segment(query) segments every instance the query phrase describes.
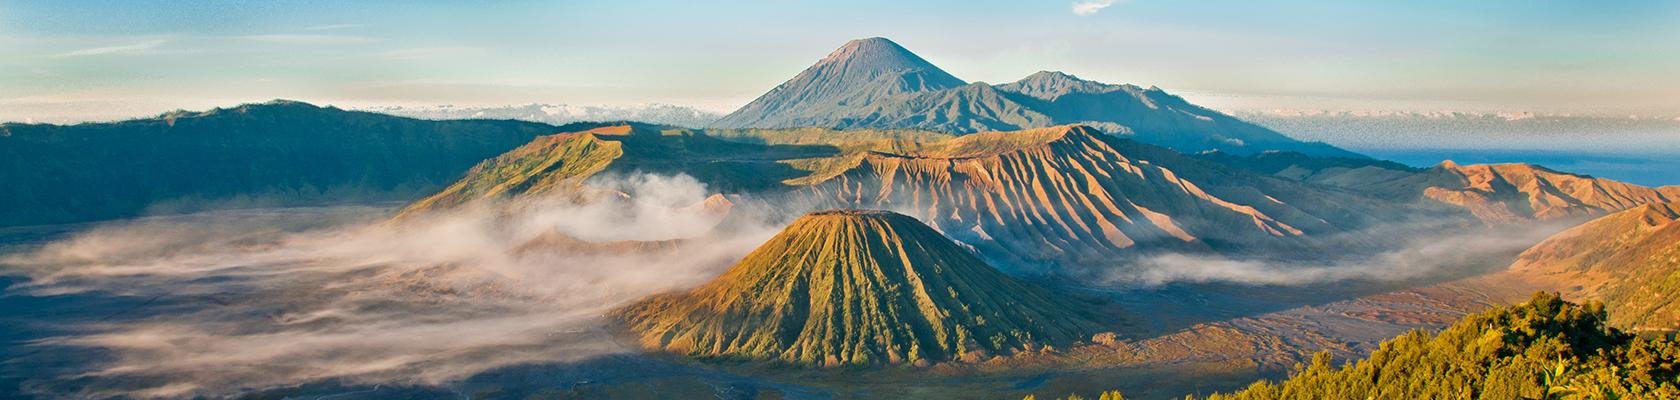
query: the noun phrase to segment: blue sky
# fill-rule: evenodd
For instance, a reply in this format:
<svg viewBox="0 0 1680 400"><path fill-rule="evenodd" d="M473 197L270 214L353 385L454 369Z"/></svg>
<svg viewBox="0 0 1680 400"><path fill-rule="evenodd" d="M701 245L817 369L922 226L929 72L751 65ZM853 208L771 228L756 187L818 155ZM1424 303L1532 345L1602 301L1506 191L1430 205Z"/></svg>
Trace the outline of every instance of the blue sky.
<svg viewBox="0 0 1680 400"><path fill-rule="evenodd" d="M776 85L850 38L888 36L966 81L1006 82L1039 70L1061 70L1101 81L1159 86L1221 108L1441 109L1680 114L1680 13L1680 3L1657 1L1577 2L1493 1L1253 1L1121 0L1104 7L1080 7L1069 1L853 1L694 2L690 1L356 2L305 1L221 2L8 0L0 3L0 120L64 121L146 115L177 108L197 109L280 97L347 106L450 104L494 105L538 102L618 105L659 102L728 111Z"/></svg>

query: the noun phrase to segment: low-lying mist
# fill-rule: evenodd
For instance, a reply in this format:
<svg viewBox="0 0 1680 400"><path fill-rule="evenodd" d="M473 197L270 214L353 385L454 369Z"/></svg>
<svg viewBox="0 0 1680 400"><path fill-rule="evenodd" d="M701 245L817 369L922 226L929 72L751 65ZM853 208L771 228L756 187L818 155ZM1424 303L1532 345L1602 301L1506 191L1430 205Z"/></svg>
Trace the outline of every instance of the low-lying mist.
<svg viewBox="0 0 1680 400"><path fill-rule="evenodd" d="M508 208L493 204L387 223L384 209L344 208L226 212L110 223L23 253L0 258L7 271L27 278L9 291L32 296L95 294L150 299L155 306L116 311L123 315L75 326L71 334L35 341L29 347L97 349L110 354L77 371L28 383L39 390L90 397L120 394L139 397L217 395L326 380L359 383L437 384L516 364L574 361L623 350L605 333L602 314L616 305L648 294L691 286L709 278L774 233L774 226L736 217L727 234L708 234L723 218L715 207L700 206L710 192L688 176L635 175L595 180L590 185L624 194L612 200L581 205L554 200ZM580 251L574 246L521 246L546 233L593 241L684 239L660 251Z"/></svg>
<svg viewBox="0 0 1680 400"><path fill-rule="evenodd" d="M1334 260L1316 261L1248 259L1215 254L1194 254L1172 253L1148 256L1130 263L1128 267L1087 272L1097 281L1112 285L1155 286L1172 283L1230 283L1264 285L1303 285L1345 281L1400 282L1462 278L1489 272L1507 266L1517 254L1571 224L1559 221L1494 227L1462 226L1456 229L1444 229L1453 225L1436 223L1374 229L1354 235L1389 238L1388 249L1374 254L1351 254Z"/></svg>

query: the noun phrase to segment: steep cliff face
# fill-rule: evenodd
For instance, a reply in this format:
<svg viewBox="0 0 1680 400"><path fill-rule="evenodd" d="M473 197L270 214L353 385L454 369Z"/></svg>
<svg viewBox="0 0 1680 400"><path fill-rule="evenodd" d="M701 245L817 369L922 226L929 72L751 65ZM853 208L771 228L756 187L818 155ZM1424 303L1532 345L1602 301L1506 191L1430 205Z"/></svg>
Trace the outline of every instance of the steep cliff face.
<svg viewBox="0 0 1680 400"><path fill-rule="evenodd" d="M806 191L840 206L886 208L912 213L953 237L988 250L987 254L1008 254L1024 260L1100 260L1119 256L1138 246L1157 249L1198 249L1213 246L1242 246L1291 242L1311 232L1335 232L1337 225L1260 193L1231 201L1215 191L1234 197L1244 197L1237 188L1209 189L1166 166L1138 156L1162 156L1164 161L1182 161L1167 153L1139 154L1123 152L1116 142L1085 126L1070 126L1011 132L970 135L932 145L921 151L905 153L870 152L854 158L856 164L831 177L817 174L795 183L807 185Z"/></svg>
<svg viewBox="0 0 1680 400"><path fill-rule="evenodd" d="M1643 205L1602 217L1555 235L1525 251L1511 267L1509 272L1519 277L1539 281L1571 298L1601 301L1607 306L1613 324L1638 330L1669 330L1680 328L1680 256L1680 207L1672 203L1655 203Z"/></svg>
<svg viewBox="0 0 1680 400"><path fill-rule="evenodd" d="M884 211L830 210L802 216L718 278L690 292L651 297L616 311L645 347L698 357L767 360L821 366L978 360L990 354L1008 354L1047 345L1065 345L1091 336L1099 327L1082 305L1006 276L912 217Z"/></svg>

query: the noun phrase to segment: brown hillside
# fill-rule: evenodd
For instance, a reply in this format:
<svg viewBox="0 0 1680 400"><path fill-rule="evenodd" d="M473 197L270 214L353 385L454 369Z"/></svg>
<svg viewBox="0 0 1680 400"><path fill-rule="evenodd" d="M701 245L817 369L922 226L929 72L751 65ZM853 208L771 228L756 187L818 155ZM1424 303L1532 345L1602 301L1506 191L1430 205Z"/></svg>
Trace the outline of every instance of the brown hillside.
<svg viewBox="0 0 1680 400"><path fill-rule="evenodd" d="M719 131L733 138L724 141L699 131L641 126L610 135L595 131L546 137L475 168L462 181L405 209L404 214L456 207L486 199L514 199L587 193L586 181L593 176L642 172L692 175L713 190L729 194L746 194L794 214L822 208L865 208L901 210L931 224L946 235L979 248L990 259L1027 262L1036 265L1072 262L1115 262L1116 258L1154 250L1203 251L1215 249L1304 256L1327 240L1380 243L1349 234L1420 217L1438 217L1449 210L1357 193L1351 190L1267 176L1188 157L1166 149L1118 138L1079 124L1021 131L981 133L954 138L906 131L764 131Z"/></svg>
<svg viewBox="0 0 1680 400"><path fill-rule="evenodd" d="M1542 283L1572 298L1603 301L1609 309L1612 323L1634 329L1672 330L1680 327L1680 249L1680 206L1672 202L1644 205L1600 218L1555 235L1525 251L1509 270L1512 275Z"/></svg>

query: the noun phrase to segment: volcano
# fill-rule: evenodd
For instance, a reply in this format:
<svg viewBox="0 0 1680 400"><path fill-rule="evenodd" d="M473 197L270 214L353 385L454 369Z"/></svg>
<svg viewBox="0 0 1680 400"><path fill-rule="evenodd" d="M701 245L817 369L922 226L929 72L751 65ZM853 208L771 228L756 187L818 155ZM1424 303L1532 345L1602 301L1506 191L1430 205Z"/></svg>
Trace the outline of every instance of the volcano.
<svg viewBox="0 0 1680 400"><path fill-rule="evenodd" d="M713 123L717 127L817 126L811 123L823 119L840 109L868 105L897 94L948 89L963 86L965 82L944 71L888 39L876 37L851 40L802 72L736 111Z"/></svg>
<svg viewBox="0 0 1680 400"><path fill-rule="evenodd" d="M1043 288L1010 278L915 218L887 211L831 210L804 215L716 279L690 292L653 296L616 311L644 347L702 358L777 361L800 365L825 366L971 361L1074 342L1091 336L1099 326L1084 302L1053 295Z"/></svg>
<svg viewBox="0 0 1680 400"><path fill-rule="evenodd" d="M877 37L853 40L745 106L711 124L712 128L755 128L912 129L937 131L960 135L979 132L1021 130L1072 124L1090 125L1107 133L1191 154L1212 150L1244 155L1275 151L1294 151L1309 155L1360 158L1364 156L1322 143L1305 142L1192 103L1158 88L1110 84L1082 79L1064 72L1040 71L1015 82L996 85L962 81L889 39Z"/></svg>

